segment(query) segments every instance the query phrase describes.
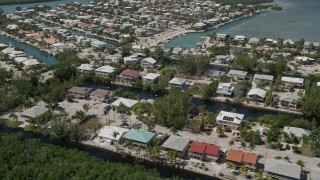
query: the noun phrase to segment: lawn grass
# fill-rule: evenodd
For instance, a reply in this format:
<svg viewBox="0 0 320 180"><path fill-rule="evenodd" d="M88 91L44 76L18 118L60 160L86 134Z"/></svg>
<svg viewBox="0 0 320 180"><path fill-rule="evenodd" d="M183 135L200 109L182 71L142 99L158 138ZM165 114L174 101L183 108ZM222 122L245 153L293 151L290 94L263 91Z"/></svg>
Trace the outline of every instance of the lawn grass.
<svg viewBox="0 0 320 180"><path fill-rule="evenodd" d="M301 156L302 155L309 157L313 157L313 152L310 146L305 143L304 142L300 148L301 152Z"/></svg>
<svg viewBox="0 0 320 180"><path fill-rule="evenodd" d="M23 123L22 122L9 120L7 119L0 119L0 124L2 124L11 128L18 128L19 125Z"/></svg>

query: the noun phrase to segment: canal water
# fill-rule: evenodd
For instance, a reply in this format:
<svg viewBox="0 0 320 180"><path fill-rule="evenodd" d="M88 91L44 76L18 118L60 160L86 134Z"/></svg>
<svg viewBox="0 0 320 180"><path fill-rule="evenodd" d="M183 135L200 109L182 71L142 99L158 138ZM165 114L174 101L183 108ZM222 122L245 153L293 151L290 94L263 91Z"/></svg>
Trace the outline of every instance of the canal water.
<svg viewBox="0 0 320 180"><path fill-rule="evenodd" d="M0 42L4 43L8 45L10 44L14 47L19 49L25 52L28 56L32 56L34 57L45 64L46 65L52 65L57 63L57 61L55 57L45 52L43 52L36 48L32 46L25 43L23 43L12 38L4 35L0 34Z"/></svg>
<svg viewBox="0 0 320 180"><path fill-rule="evenodd" d="M226 103L220 102L205 102L201 99L197 98L193 98L192 103L197 107L201 106L202 105L206 105L208 111L211 112L218 113L222 110L227 111L231 111L235 110L237 114L238 113L244 114L246 119L251 118L258 118L263 115L266 114L281 114L282 112L275 111L256 108L244 106L240 104L239 105L235 104ZM120 88L126 91L134 92L132 93L137 96L141 99L149 99L154 100L154 99L162 97L164 95L159 94L155 94L149 91L143 91L128 87L118 85L114 85L109 87L104 86L104 85L93 83L90 83L83 85L94 89L104 89L113 91ZM302 117L299 115L293 114L290 114L294 119Z"/></svg>
<svg viewBox="0 0 320 180"><path fill-rule="evenodd" d="M88 153L96 157L101 158L107 161L115 163L124 163L134 165L138 164L143 166L146 168L151 169L155 168L161 173L161 177L165 178L178 177L185 179L196 180L194 179L209 180L218 180L219 178L210 177L208 176L189 171L162 164L149 161L135 158L130 156L125 156L121 154L104 149L82 144L77 144L70 142L61 142L54 140L49 137L40 134L36 134L31 132L26 132L22 130L14 129L1 125L0 126L0 133L12 133L21 132L27 138L38 138L44 143L56 145L71 149L75 148Z"/></svg>
<svg viewBox="0 0 320 180"><path fill-rule="evenodd" d="M320 27L320 4L319 0L274 0L279 6L283 7L283 11L278 11L268 10L262 13L230 23L222 27L205 32L195 33L190 33L184 36L176 37L164 45L169 48L175 47L190 48L195 48L197 43L202 43L204 39L200 38L209 34L218 33L225 33L233 36L238 35L244 35L249 38L254 37L263 38L261 37L272 38L280 38L298 40L302 38L311 42L320 42L320 35L319 31Z"/></svg>
<svg viewBox="0 0 320 180"><path fill-rule="evenodd" d="M43 5L49 6L53 9L56 9L57 5L60 4L65 4L74 2L78 2L82 4L90 4L88 3L92 0L52 0L54 1L44 2L33 3L21 4L4 5L0 5L0 8L4 10L4 12L13 13L15 12L17 7L25 8L39 5L45 6Z"/></svg>

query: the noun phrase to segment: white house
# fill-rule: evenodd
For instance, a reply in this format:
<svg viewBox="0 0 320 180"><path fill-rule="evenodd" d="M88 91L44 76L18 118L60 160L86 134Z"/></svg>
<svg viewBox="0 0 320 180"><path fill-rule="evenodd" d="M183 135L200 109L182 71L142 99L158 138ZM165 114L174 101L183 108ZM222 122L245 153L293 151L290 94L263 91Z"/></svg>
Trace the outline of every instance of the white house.
<svg viewBox="0 0 320 180"><path fill-rule="evenodd" d="M220 96L222 96L231 97L233 93L234 89L234 86L230 83L219 83L218 88L217 86L216 94Z"/></svg>
<svg viewBox="0 0 320 180"><path fill-rule="evenodd" d="M186 84L187 80L186 79L178 78L174 78L170 80L169 83L170 86L173 87L181 88Z"/></svg>
<svg viewBox="0 0 320 180"><path fill-rule="evenodd" d="M221 111L217 117L216 118L218 124L224 125L228 126L232 128L237 128L243 123L244 115L244 114L233 113L231 112Z"/></svg>
<svg viewBox="0 0 320 180"><path fill-rule="evenodd" d="M274 76L270 75L258 74L254 74L253 81L253 82L258 83L261 81L263 81L272 82L274 78Z"/></svg>
<svg viewBox="0 0 320 180"><path fill-rule="evenodd" d="M115 106L117 107L121 104L125 105L128 109L130 109L139 102L136 100L129 99L125 98L118 98L118 99L114 101L114 102L110 105Z"/></svg>
<svg viewBox="0 0 320 180"><path fill-rule="evenodd" d="M141 60L140 59L137 55L130 55L132 56L124 57L124 63L128 64L137 63Z"/></svg>
<svg viewBox="0 0 320 180"><path fill-rule="evenodd" d="M302 78L286 77L284 75L281 79L282 82L286 85L291 85L299 87L302 87L304 84L304 79Z"/></svg>
<svg viewBox="0 0 320 180"><path fill-rule="evenodd" d="M156 65L157 61L154 59L150 57L146 58L141 61L141 66L144 68L148 68L153 69Z"/></svg>
<svg viewBox="0 0 320 180"><path fill-rule="evenodd" d="M113 126L105 126L99 131L98 136L99 137L101 141L108 141L106 142L118 141L123 135L125 133L129 131L129 129Z"/></svg>
<svg viewBox="0 0 320 180"><path fill-rule="evenodd" d="M77 66L77 70L79 73L88 72L92 70L93 70L93 66L90 64L81 64L78 68Z"/></svg>
<svg viewBox="0 0 320 180"><path fill-rule="evenodd" d="M107 65L105 66L100 67L95 70L96 74L101 77L108 77L108 75L112 74L115 70L115 68L111 66Z"/></svg>
<svg viewBox="0 0 320 180"><path fill-rule="evenodd" d="M234 40L239 41L244 41L245 40L245 36L241 35L236 35L234 38Z"/></svg>
<svg viewBox="0 0 320 180"><path fill-rule="evenodd" d="M302 128L292 127L285 126L283 129L284 132L288 134L288 135L293 134L297 137L299 138L303 137L303 135L309 136L312 133L308 130L306 130Z"/></svg>
<svg viewBox="0 0 320 180"><path fill-rule="evenodd" d="M159 80L160 74L156 73L150 73L148 74L142 78L145 83L148 83L153 84L157 82Z"/></svg>
<svg viewBox="0 0 320 180"><path fill-rule="evenodd" d="M243 80L247 78L247 74L249 74L245 71L233 70L231 70L228 72L228 76L237 78L238 79L242 79Z"/></svg>
<svg viewBox="0 0 320 180"><path fill-rule="evenodd" d="M36 66L42 64L36 59L29 59L26 61L21 62L25 65L23 66L31 67Z"/></svg>
<svg viewBox="0 0 320 180"><path fill-rule="evenodd" d="M258 44L260 40L261 39L259 39L255 37L251 38L250 38L248 42L251 44Z"/></svg>
<svg viewBox="0 0 320 180"><path fill-rule="evenodd" d="M248 93L247 96L250 100L254 100L258 101L263 102L266 96L267 92L265 90L258 88L253 88L255 89L251 89Z"/></svg>

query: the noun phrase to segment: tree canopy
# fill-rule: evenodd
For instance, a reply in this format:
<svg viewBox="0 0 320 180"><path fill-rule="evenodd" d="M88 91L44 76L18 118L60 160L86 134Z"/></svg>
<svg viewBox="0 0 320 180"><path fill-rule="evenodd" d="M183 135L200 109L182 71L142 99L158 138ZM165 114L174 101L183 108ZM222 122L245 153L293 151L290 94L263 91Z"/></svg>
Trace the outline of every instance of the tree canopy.
<svg viewBox="0 0 320 180"><path fill-rule="evenodd" d="M170 89L169 94L161 98L159 98L154 101L153 108L153 114L155 122L168 127L173 127L177 129L179 129L183 127L187 122L187 118L189 113L193 110L192 97L191 95L181 91L177 89Z"/></svg>
<svg viewBox="0 0 320 180"><path fill-rule="evenodd" d="M206 72L205 71L209 69L210 65L210 60L208 56L199 56L190 55L186 56L180 56L178 60L178 67L179 71L186 74L195 75L201 75Z"/></svg>

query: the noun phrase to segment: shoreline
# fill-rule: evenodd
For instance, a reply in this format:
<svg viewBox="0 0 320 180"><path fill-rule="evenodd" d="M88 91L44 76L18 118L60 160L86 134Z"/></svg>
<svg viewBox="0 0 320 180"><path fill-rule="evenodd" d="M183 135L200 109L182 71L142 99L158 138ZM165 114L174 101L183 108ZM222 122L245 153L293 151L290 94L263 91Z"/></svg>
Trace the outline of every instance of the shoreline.
<svg viewBox="0 0 320 180"><path fill-rule="evenodd" d="M61 1L59 0L32 0L29 2L22 1L20 2L8 2L0 3L0 6L3 5L11 5L26 4L41 3L43 3L55 1ZM19 7L18 5L17 7ZM1 10L1 7L0 8Z"/></svg>

